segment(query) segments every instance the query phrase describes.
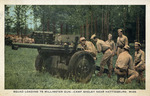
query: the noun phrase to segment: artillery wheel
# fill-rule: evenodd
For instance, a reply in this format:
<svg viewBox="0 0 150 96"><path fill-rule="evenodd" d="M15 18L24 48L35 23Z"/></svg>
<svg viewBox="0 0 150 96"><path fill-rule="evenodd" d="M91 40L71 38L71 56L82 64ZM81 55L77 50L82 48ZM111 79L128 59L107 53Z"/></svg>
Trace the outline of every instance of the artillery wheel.
<svg viewBox="0 0 150 96"><path fill-rule="evenodd" d="M38 54L38 56L36 58L35 62L35 66L36 70L41 72L42 71L43 63L44 60L43 60L42 56Z"/></svg>
<svg viewBox="0 0 150 96"><path fill-rule="evenodd" d="M69 73L69 77L75 78L75 81L78 82L86 83L90 81L91 77L95 70L95 62L93 58L88 52L83 51L79 51L74 54L73 55L70 60L69 63L68 71Z"/></svg>

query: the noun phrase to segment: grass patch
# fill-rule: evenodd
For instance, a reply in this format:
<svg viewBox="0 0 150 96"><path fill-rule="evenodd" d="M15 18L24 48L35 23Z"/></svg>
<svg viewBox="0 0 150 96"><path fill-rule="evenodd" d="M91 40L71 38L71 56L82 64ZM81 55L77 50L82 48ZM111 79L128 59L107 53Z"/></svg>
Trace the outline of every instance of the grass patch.
<svg viewBox="0 0 150 96"><path fill-rule="evenodd" d="M75 82L67 79L63 80L62 78L56 78L48 73L46 72L40 73L36 71L34 66L35 60L36 57L38 53L36 49L33 49L21 48L16 51L17 50L12 50L10 46L5 46L5 89L145 89L145 83L139 84L134 81L130 84L126 84L122 85L123 84L117 84L116 80L117 78L117 77L114 73L111 79L107 77L107 75L105 74L101 77L97 77L94 73L90 82L86 84L78 83ZM101 52L98 56L98 61L97 59L96 65L99 65L102 55ZM133 47L130 52L132 55L133 57L134 52ZM116 56L115 56L113 61L113 65L115 65L116 60ZM98 71L94 72L97 73L97 72Z"/></svg>

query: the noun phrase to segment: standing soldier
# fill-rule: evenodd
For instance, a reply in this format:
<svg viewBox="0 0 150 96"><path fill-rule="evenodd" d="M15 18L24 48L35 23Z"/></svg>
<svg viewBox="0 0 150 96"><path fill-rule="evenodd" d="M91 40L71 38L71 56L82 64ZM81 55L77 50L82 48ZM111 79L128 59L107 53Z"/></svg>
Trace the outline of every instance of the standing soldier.
<svg viewBox="0 0 150 96"><path fill-rule="evenodd" d="M128 38L124 35L123 35L122 31L123 33L122 29L118 29L118 35L119 37L117 39L117 56L119 56L119 54L123 51L123 47L126 45L128 45Z"/></svg>
<svg viewBox="0 0 150 96"><path fill-rule="evenodd" d="M117 59L115 67L115 72L117 75L117 83L125 83L123 82L127 83L131 83L131 81L137 77L139 76L137 75L139 75L137 71L135 71L133 61L131 55L129 53L129 48L131 48L127 45L125 45L123 49L123 50L122 54L121 52ZM126 77L128 77L126 81L125 80Z"/></svg>
<svg viewBox="0 0 150 96"><path fill-rule="evenodd" d="M110 64L111 61L110 60L112 56L112 51L110 50L110 46L104 42L104 41L97 38L95 34L91 36L91 39L96 42L96 44L98 52L102 52L103 54L103 55L100 65L100 71L97 75L97 76L101 76L103 74L104 70L104 66L107 64L109 72L108 75L109 78L111 78L112 70L112 66L110 65L111 63Z"/></svg>
<svg viewBox="0 0 150 96"><path fill-rule="evenodd" d="M109 34L108 37L108 41L107 39L106 44L110 45L110 48L112 51L114 57L116 49L114 41L112 39L112 34Z"/></svg>
<svg viewBox="0 0 150 96"><path fill-rule="evenodd" d="M58 45L62 43L62 38L60 34L57 34L55 40L56 44L58 44Z"/></svg>
<svg viewBox="0 0 150 96"><path fill-rule="evenodd" d="M139 42L135 42L135 55L134 59L135 69L139 74L138 78L137 79L137 80L140 84L141 81L145 81L145 77L144 79L143 75L145 68L145 56L144 51L143 51L140 49L141 45Z"/></svg>
<svg viewBox="0 0 150 96"><path fill-rule="evenodd" d="M108 41L107 39L106 44L110 45L110 48L112 52L112 56L110 60L111 60L110 63L110 67L111 65L113 69L113 56L115 55L116 51L116 49L114 41L112 39L112 34L109 34L108 37Z"/></svg>
<svg viewBox="0 0 150 96"><path fill-rule="evenodd" d="M83 50L88 52L92 55L95 60L96 60L97 51L95 47L92 42L88 41L86 41L85 37L81 37L80 40L80 44L77 46L81 46L83 49Z"/></svg>

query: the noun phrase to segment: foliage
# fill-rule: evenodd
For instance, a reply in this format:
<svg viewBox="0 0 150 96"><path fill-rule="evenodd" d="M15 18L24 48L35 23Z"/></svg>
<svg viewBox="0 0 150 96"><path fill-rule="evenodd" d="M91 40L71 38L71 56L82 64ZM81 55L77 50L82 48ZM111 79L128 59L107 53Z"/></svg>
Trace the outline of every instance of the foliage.
<svg viewBox="0 0 150 96"><path fill-rule="evenodd" d="M7 33L11 26L9 25L14 25L16 26L11 29L15 29L17 32L21 32L26 33L25 29L30 29L25 26L30 25L26 22L32 15L34 20L32 22L34 26L34 30L43 31L53 31L54 33L69 34L80 34L88 39L93 33L95 33L101 38L106 41L108 33L112 33L114 38L118 37L117 36L117 29L119 28L123 28L125 32L124 34L128 36L129 40L129 42L133 42L135 39L141 42L143 42L143 41L145 37L145 6L143 5L6 5L5 8L5 14L6 14L5 18L6 24L5 23L6 33ZM13 6L16 8L14 9L15 15L13 21L13 22L8 18L13 18L9 16L10 11L9 9ZM30 10L32 12L31 13L27 15L27 14Z"/></svg>

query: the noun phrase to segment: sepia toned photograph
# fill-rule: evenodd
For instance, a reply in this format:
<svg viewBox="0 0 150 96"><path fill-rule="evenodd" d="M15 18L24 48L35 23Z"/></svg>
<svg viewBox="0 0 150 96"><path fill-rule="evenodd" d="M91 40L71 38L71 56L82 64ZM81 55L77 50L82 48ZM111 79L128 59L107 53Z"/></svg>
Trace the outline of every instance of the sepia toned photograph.
<svg viewBox="0 0 150 96"><path fill-rule="evenodd" d="M146 66L145 58L146 48L146 42L145 38L146 32L146 5L4 5L5 12L4 34L5 38L4 53L5 58L4 67L5 67L4 71L5 89L138 89L145 90L146 83L145 79L147 76L145 72Z"/></svg>

